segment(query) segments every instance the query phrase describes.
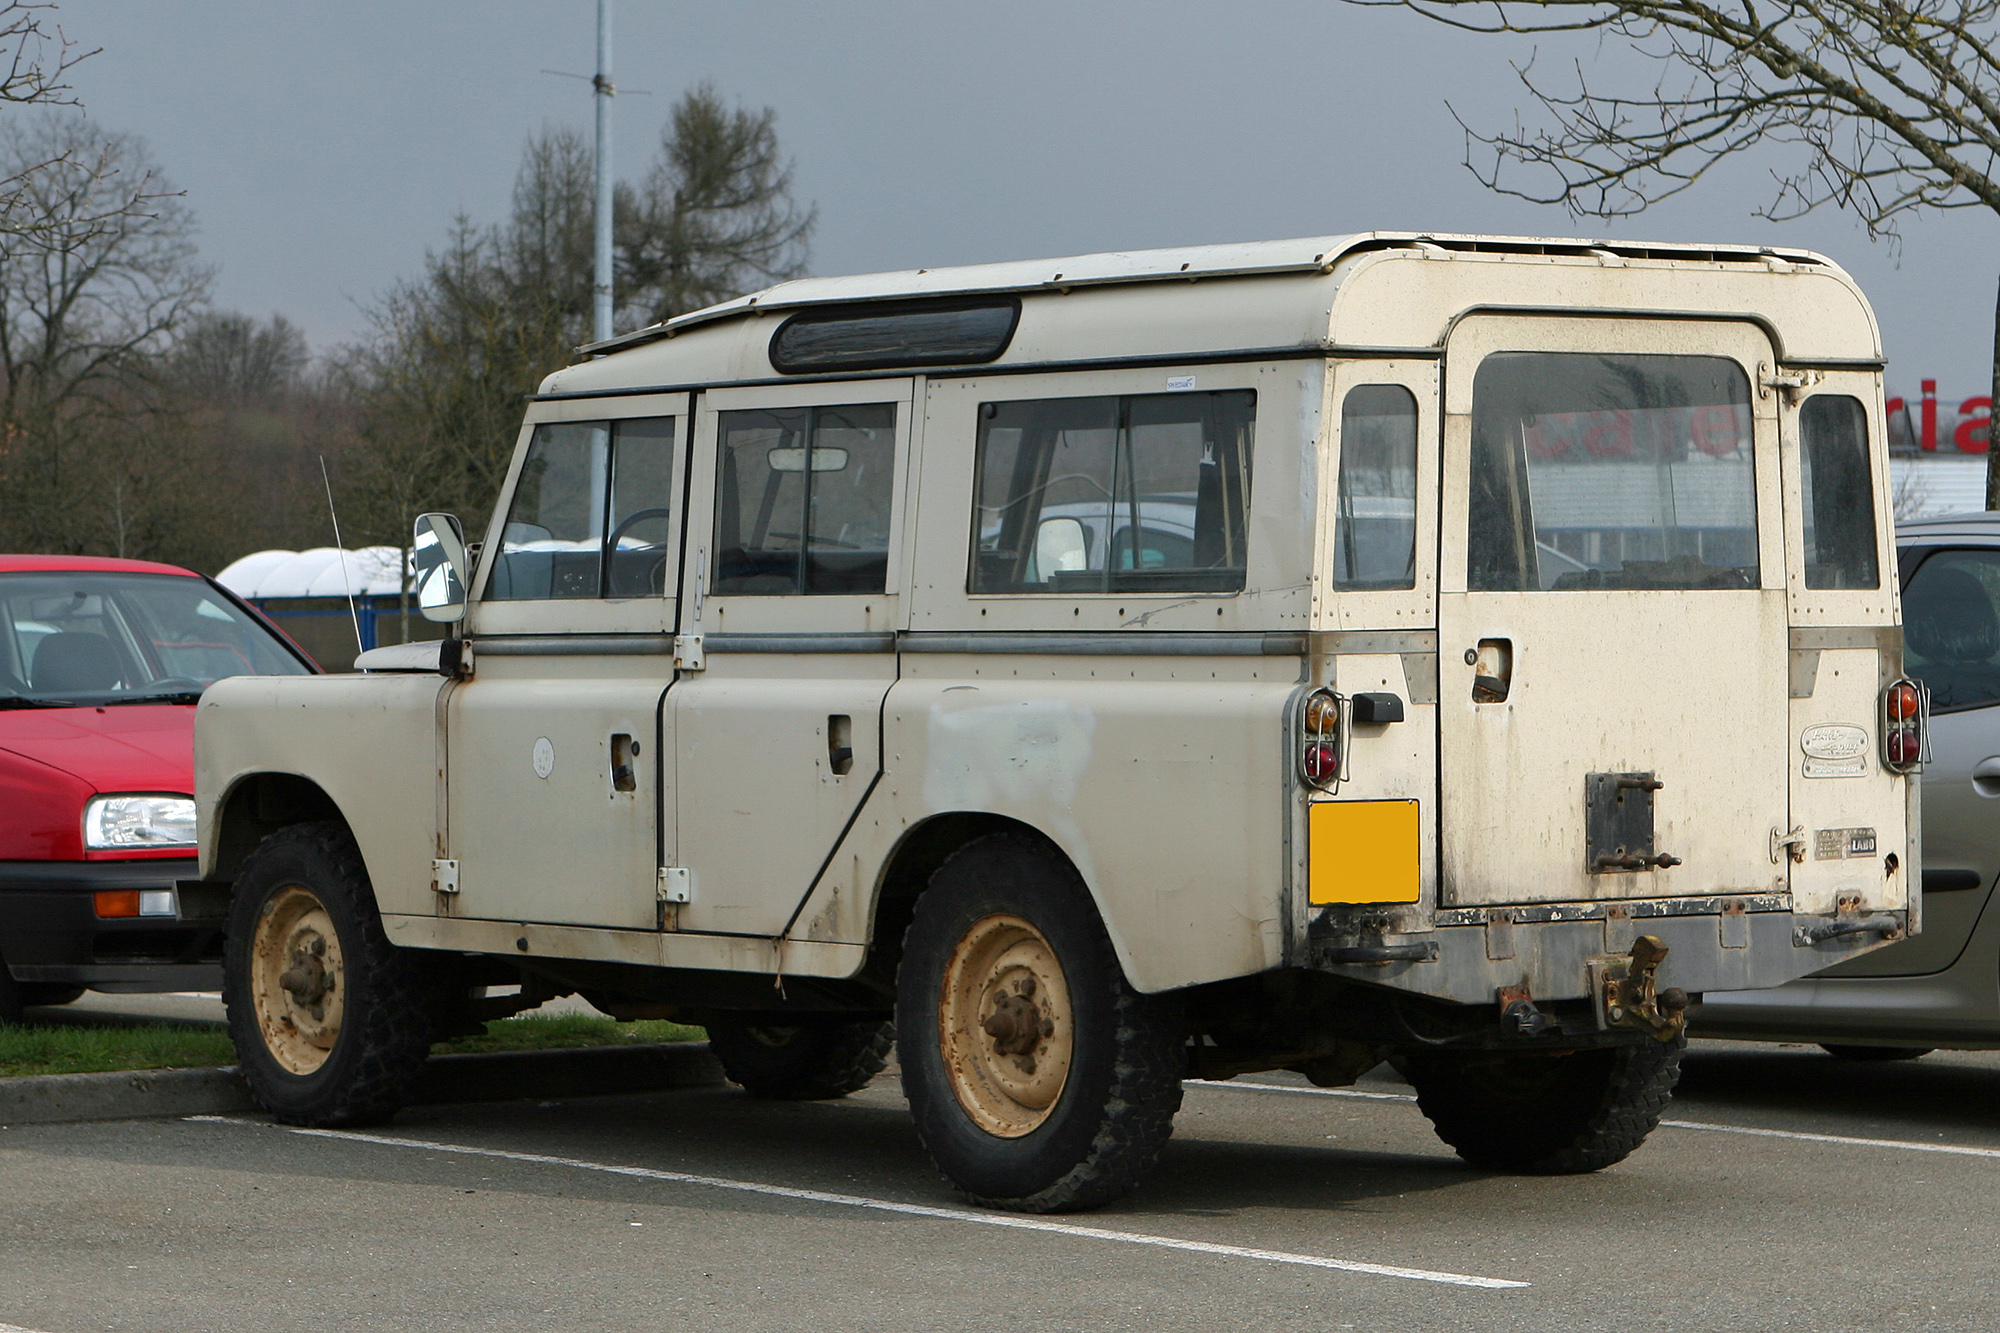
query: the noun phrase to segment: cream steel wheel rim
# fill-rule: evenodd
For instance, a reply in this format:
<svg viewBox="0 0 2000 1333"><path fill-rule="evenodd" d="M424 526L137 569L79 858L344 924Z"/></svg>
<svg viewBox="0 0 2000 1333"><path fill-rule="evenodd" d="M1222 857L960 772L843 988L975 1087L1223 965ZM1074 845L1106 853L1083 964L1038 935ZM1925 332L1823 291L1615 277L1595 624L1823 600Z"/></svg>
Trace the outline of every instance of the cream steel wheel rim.
<svg viewBox="0 0 2000 1333"><path fill-rule="evenodd" d="M344 1013L344 964L338 934L325 906L315 893L299 885L286 885L275 892L262 906L251 945L250 989L258 1025L267 1050L288 1073L310 1075L326 1062L338 1039Z"/></svg>
<svg viewBox="0 0 2000 1333"><path fill-rule="evenodd" d="M1061 1095L1072 1061L1073 1019L1066 979L1054 949L1036 927L1020 917L995 914L973 924L953 950L945 969L939 1007L939 1025L944 1067L960 1106L982 1130L997 1137L1014 1138L1029 1134L1046 1121Z"/></svg>

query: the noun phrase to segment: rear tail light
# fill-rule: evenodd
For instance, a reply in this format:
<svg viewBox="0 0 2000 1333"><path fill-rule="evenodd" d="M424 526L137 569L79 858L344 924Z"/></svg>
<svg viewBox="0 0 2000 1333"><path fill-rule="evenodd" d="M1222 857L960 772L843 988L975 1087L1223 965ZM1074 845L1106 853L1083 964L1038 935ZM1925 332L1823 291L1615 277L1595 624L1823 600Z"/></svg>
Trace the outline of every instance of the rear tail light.
<svg viewBox="0 0 2000 1333"><path fill-rule="evenodd" d="M1886 768L1898 774L1916 770L1926 758L1928 697L1920 683L1905 678L1891 682L1882 695L1883 761Z"/></svg>
<svg viewBox="0 0 2000 1333"><path fill-rule="evenodd" d="M1347 714L1345 697L1328 688L1320 687L1307 696L1300 714L1299 771L1306 785L1331 794L1345 776L1344 763L1347 746Z"/></svg>

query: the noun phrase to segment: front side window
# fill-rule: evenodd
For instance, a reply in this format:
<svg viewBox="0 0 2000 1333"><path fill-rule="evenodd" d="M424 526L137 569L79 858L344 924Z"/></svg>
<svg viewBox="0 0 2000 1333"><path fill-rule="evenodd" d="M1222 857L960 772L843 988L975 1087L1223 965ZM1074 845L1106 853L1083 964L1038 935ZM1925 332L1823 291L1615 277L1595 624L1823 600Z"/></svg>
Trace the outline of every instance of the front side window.
<svg viewBox="0 0 2000 1333"><path fill-rule="evenodd" d="M1759 587L1750 396L1747 377L1734 360L1709 357L1560 353L1499 353L1481 362L1473 383L1467 586L1474 591L1633 589L1745 589Z"/></svg>
<svg viewBox="0 0 2000 1333"><path fill-rule="evenodd" d="M1941 713L2000 703L2000 558L2000 550L1942 550L1922 562L1902 595L1906 671L1929 687L1933 709Z"/></svg>
<svg viewBox="0 0 2000 1333"><path fill-rule="evenodd" d="M1413 394L1401 385L1361 385L1349 391L1343 400L1335 536L1334 587L1345 590L1406 590L1415 587L1417 407Z"/></svg>
<svg viewBox="0 0 2000 1333"><path fill-rule="evenodd" d="M0 706L189 701L217 679L244 674L305 675L309 669L265 627L203 580L188 576L99 573L26 572L0 574Z"/></svg>
<svg viewBox="0 0 2000 1333"><path fill-rule="evenodd" d="M1876 551L1875 502L1870 467L1866 413L1860 401L1850 395L1819 394L1807 399L1800 411L1800 451L1803 495L1804 581L1808 589L1875 589L1880 587Z"/></svg>
<svg viewBox="0 0 2000 1333"><path fill-rule="evenodd" d="M971 593L1223 592L1241 590L1245 580L1246 520L1255 411L1254 391L1231 391L986 403L981 407Z"/></svg>
<svg viewBox="0 0 2000 1333"><path fill-rule="evenodd" d="M717 555L712 591L717 595L880 594L886 587L893 493L895 407L893 403L725 412L720 417L715 540Z"/></svg>
<svg viewBox="0 0 2000 1333"><path fill-rule="evenodd" d="M511 500L486 598L492 600L619 598L664 594L674 534L668 511L674 431L673 418L646 418L607 422L547 423L537 426Z"/></svg>

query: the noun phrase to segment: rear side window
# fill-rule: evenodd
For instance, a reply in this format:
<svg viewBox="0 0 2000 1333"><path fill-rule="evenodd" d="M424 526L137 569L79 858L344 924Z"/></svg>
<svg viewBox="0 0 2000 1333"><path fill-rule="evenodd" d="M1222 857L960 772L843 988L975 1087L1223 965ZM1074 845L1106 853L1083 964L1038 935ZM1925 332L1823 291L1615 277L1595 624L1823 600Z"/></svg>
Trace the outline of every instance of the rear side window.
<svg viewBox="0 0 2000 1333"><path fill-rule="evenodd" d="M718 595L869 594L885 591L893 494L895 407L893 403L725 412L721 415L716 508L716 571L711 590Z"/></svg>
<svg viewBox="0 0 2000 1333"><path fill-rule="evenodd" d="M1933 708L1941 713L2000 703L2000 602L2000 551L1966 549L1938 551L1920 565L1902 595L1906 670L1929 686Z"/></svg>
<svg viewBox="0 0 2000 1333"><path fill-rule="evenodd" d="M1575 353L1499 353L1482 362L1474 378L1467 575L1471 590L1749 589L1759 586L1750 400L1748 378L1737 363L1725 358Z"/></svg>
<svg viewBox="0 0 2000 1333"><path fill-rule="evenodd" d="M513 494L486 597L490 600L580 599L664 594L674 533L667 513L675 426L672 417L605 422L547 423L537 426Z"/></svg>
<svg viewBox="0 0 2000 1333"><path fill-rule="evenodd" d="M1800 412L1800 450L1804 507L1805 586L1811 589L1875 589L1880 586L1876 549L1875 501L1870 468L1866 411L1859 400L1851 396L1821 394L1807 399Z"/></svg>
<svg viewBox="0 0 2000 1333"><path fill-rule="evenodd" d="M970 590L974 593L1224 592L1244 587L1247 507L1255 412L1255 392L1235 391L983 403L978 441L978 474Z"/></svg>
<svg viewBox="0 0 2000 1333"><path fill-rule="evenodd" d="M1349 391L1343 401L1335 537L1334 586L1345 590L1397 590L1414 588L1415 550L1417 407L1413 394L1401 385L1362 385Z"/></svg>

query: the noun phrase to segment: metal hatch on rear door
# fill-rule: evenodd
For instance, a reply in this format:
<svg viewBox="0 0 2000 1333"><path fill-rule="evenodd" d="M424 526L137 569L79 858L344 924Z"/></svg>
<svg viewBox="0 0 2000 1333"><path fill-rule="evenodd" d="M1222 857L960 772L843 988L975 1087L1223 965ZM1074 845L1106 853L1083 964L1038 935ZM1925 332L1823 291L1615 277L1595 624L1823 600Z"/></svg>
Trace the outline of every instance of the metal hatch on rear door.
<svg viewBox="0 0 2000 1333"><path fill-rule="evenodd" d="M1774 407L1753 392L1759 362L1772 359L1768 340L1749 324L1497 316L1462 321L1447 347L1439 621L1441 906L1766 892L1784 884L1769 860L1769 829L1787 814L1787 637Z"/></svg>

